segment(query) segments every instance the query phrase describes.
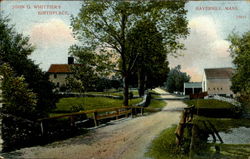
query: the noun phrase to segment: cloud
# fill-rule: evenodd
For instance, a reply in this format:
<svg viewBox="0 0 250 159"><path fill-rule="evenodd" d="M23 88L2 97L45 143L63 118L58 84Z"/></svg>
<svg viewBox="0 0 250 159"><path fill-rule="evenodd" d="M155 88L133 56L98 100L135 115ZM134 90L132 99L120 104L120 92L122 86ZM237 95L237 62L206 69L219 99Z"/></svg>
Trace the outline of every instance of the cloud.
<svg viewBox="0 0 250 159"><path fill-rule="evenodd" d="M72 35L72 31L62 20L58 19L52 19L48 21L43 23L39 23L32 26L30 33L30 42L34 44L38 47L47 48L49 47L56 46L60 47L60 45L65 45L63 44L69 45L73 44L75 41Z"/></svg>
<svg viewBox="0 0 250 159"><path fill-rule="evenodd" d="M171 68L179 64L182 66L182 70L186 72L191 75L191 81L199 81L201 80L204 68L226 67L231 66L231 59L229 55L228 50L230 44L220 36L220 32L222 29L219 23L209 16L200 16L192 18L189 22L190 34L186 40L184 40L184 45L185 43L186 50L182 51L183 56L176 58L170 56L169 59Z"/></svg>
<svg viewBox="0 0 250 159"><path fill-rule="evenodd" d="M30 42L34 44L36 47L35 51L29 56L30 58L34 60L35 63L40 65L41 68L45 71L47 71L51 63L52 64L56 64L67 63L68 52L68 48L73 44L76 43L76 42L72 35L72 30L62 20L58 19L51 19L46 22L42 23L38 23L32 26L31 25L30 34Z"/></svg>

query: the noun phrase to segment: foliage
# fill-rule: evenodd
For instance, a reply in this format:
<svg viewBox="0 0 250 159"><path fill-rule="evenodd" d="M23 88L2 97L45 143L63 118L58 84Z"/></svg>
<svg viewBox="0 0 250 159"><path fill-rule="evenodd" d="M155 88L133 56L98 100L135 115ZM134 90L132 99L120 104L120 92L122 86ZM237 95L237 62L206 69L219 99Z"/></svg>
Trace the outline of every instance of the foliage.
<svg viewBox="0 0 250 159"><path fill-rule="evenodd" d="M168 91L172 93L172 92L176 91L183 92L184 87L184 83L187 82L189 82L190 78L191 77L184 72L181 72L181 66L179 65L174 68L169 71L167 79L166 83L166 87Z"/></svg>
<svg viewBox="0 0 250 159"><path fill-rule="evenodd" d="M46 114L55 104L55 97L52 91L53 89L53 84L48 81L48 76L43 72L40 69L32 60L28 59L28 55L29 55L33 52L34 48L29 42L29 38L25 37L21 34L14 32L14 26L9 26L8 24L9 20L0 16L0 32L1 36L0 43L0 65L5 64L3 63L8 63L13 70L16 76L24 76L24 82L28 84L28 88L32 90L36 94L37 98L37 104L36 111L37 117L46 116Z"/></svg>
<svg viewBox="0 0 250 159"><path fill-rule="evenodd" d="M150 146L148 151L145 155L155 159L188 159L188 156L184 155L181 150L176 144L175 132L176 126L173 126L161 132L160 135L153 140L151 145Z"/></svg>
<svg viewBox="0 0 250 159"><path fill-rule="evenodd" d="M37 99L36 94L32 92L32 90L28 88L28 84L25 83L25 79L23 76L19 77L15 77L13 71L8 64L3 64L0 68L0 76L2 76L2 83L1 85L3 101L3 106L1 109L1 138L4 140L3 145L3 151L7 151L12 150L16 148L29 145L33 143L36 135L37 138L37 128L35 124L32 120L36 119Z"/></svg>
<svg viewBox="0 0 250 159"><path fill-rule="evenodd" d="M0 68L0 74L3 77L2 84L1 90L2 88L3 94L2 92L4 107L3 105L2 112L5 114L12 114L10 115L26 118L34 118L35 114L34 114L36 109L37 99L36 94L31 91L33 90L28 89L28 85L29 84L25 83L25 79L23 76L19 77L15 77L13 71L8 64L3 64Z"/></svg>
<svg viewBox="0 0 250 159"><path fill-rule="evenodd" d="M114 88L118 89L122 85L120 80L112 79L104 78L99 78L96 82L94 90L95 88L95 90L100 92L101 91L105 91L103 90Z"/></svg>
<svg viewBox="0 0 250 159"><path fill-rule="evenodd" d="M68 81L69 85L74 86L79 88L81 89L77 91L88 91L94 88L99 84L98 81L104 77L108 76L110 73L110 67L112 67L111 63L110 62L110 58L109 54L95 54L95 50L91 48L86 48L75 45L72 45L69 50L69 54L70 54L75 57L76 63L79 63L71 66L71 70L73 71L73 77L71 77Z"/></svg>
<svg viewBox="0 0 250 159"><path fill-rule="evenodd" d="M234 93L238 93L240 95L239 99L242 104L250 111L250 67L249 63L250 59L250 31L249 31L240 36L234 33L230 35L229 35L228 39L231 43L230 48L231 57L233 58L233 62L236 68L233 76L231 82L232 80L232 85L231 89L232 89Z"/></svg>
<svg viewBox="0 0 250 159"><path fill-rule="evenodd" d="M143 19L139 21L135 27L131 29L130 33L128 35L128 51L127 56L137 58L135 65L134 71L138 76L138 87L140 96L144 95L145 89L156 86L161 84L165 81L168 70L168 62L166 61L167 57L166 50L164 49L163 38L160 32L158 31L155 23L148 19Z"/></svg>
<svg viewBox="0 0 250 159"><path fill-rule="evenodd" d="M84 1L81 10L77 17L72 17L72 25L74 34L77 39L84 49L87 49L92 51L96 51L100 54L114 53L121 61L121 66L119 71L124 81L124 105L128 105L128 91L129 77L133 68L137 58L126 56L128 53L128 43L127 36L129 32L136 24L139 21L144 17L146 17L156 23L158 31L162 33L163 41L167 52L175 53L177 49L183 48L183 45L177 40L181 38L185 38L188 33L186 17L185 18L186 10L184 9L185 1L179 1L172 2L164 1L102 1L98 0L96 1Z"/></svg>
<svg viewBox="0 0 250 159"><path fill-rule="evenodd" d="M66 81L67 85L66 86L66 90L72 92L84 92L84 88L81 80L78 80L74 77L66 77Z"/></svg>

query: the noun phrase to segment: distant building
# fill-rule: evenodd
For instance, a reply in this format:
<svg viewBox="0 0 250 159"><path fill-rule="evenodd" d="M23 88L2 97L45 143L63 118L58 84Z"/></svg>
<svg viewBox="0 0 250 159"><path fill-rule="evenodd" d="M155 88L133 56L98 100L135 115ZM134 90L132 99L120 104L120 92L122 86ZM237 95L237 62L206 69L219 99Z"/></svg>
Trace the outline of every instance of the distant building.
<svg viewBox="0 0 250 159"><path fill-rule="evenodd" d="M185 82L184 85L184 95L187 95L201 93L202 91L202 82Z"/></svg>
<svg viewBox="0 0 250 159"><path fill-rule="evenodd" d="M50 81L54 83L57 87L62 87L60 86L66 85L66 78L70 76L72 73L70 66L73 64L74 64L74 60L73 57L69 57L68 60L68 64L51 64L51 65L48 71Z"/></svg>
<svg viewBox="0 0 250 159"><path fill-rule="evenodd" d="M233 96L233 92L230 90L231 84L231 79L234 71L233 68L206 68L208 69L204 69L204 72L202 82L202 91L208 93L208 95L214 95L229 96Z"/></svg>

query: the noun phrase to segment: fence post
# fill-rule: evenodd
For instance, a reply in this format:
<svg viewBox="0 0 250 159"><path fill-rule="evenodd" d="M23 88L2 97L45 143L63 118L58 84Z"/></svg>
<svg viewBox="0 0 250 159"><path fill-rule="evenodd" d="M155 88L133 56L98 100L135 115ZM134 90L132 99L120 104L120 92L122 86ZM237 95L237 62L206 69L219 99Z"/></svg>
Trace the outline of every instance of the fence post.
<svg viewBox="0 0 250 159"><path fill-rule="evenodd" d="M72 116L70 116L70 126L73 127L75 126L74 119L74 117Z"/></svg>
<svg viewBox="0 0 250 159"><path fill-rule="evenodd" d="M44 130L43 121L41 121L40 125L41 131L41 135L44 136Z"/></svg>
<svg viewBox="0 0 250 159"><path fill-rule="evenodd" d="M141 106L141 115L143 115L143 108Z"/></svg>
<svg viewBox="0 0 250 159"><path fill-rule="evenodd" d="M98 125L97 116L97 112L93 112L93 115L95 127L99 126Z"/></svg>
<svg viewBox="0 0 250 159"><path fill-rule="evenodd" d="M116 109L116 113L117 113L116 117L116 121L119 117L119 109Z"/></svg>

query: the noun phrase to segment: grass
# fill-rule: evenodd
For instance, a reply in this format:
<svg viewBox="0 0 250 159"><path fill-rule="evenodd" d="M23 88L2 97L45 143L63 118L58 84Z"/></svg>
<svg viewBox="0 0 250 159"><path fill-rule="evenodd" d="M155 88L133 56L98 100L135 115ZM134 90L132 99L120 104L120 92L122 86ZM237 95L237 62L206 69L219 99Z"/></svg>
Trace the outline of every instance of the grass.
<svg viewBox="0 0 250 159"><path fill-rule="evenodd" d="M206 108L217 109L215 108L219 109L218 108L230 109L235 107L235 106L227 102L217 100L213 99L205 99L207 100L202 99L198 99L196 100L184 100L184 101L188 106L192 106L193 105L197 108Z"/></svg>
<svg viewBox="0 0 250 159"><path fill-rule="evenodd" d="M165 101L161 100L151 100L150 105L147 107L152 108L162 108L166 106L167 104Z"/></svg>
<svg viewBox="0 0 250 159"><path fill-rule="evenodd" d="M157 137L154 139L145 155L145 156L150 157L154 159L188 159L188 154L184 154L180 149L176 147L175 141L175 137L174 133L176 128L176 126L172 126L172 127L165 130ZM194 158L201 159L199 158L208 159L214 158L221 159L247 159L250 154L250 144L216 144L208 143L206 149L199 151L199 154L196 154ZM194 124L198 124L198 125L200 129L204 129L203 125L201 124L203 120L208 120L212 123L213 123L216 128L219 132L230 132L231 127L232 128L244 126L246 127L250 127L250 119L233 119L229 118L225 119L215 118L209 118L197 116L195 116ZM215 145L219 147L220 147L220 153L216 153L215 149Z"/></svg>
<svg viewBox="0 0 250 159"><path fill-rule="evenodd" d="M72 107L82 106L84 109L85 110L99 109L103 108L118 107L124 105L122 104L123 100L117 99L108 98L102 97L71 97L69 98L64 98L60 99L58 103L56 105L57 109L56 107L55 111L72 111ZM129 100L129 105L133 105L140 102L142 99L140 98L135 99Z"/></svg>
<svg viewBox="0 0 250 159"><path fill-rule="evenodd" d="M147 157L149 157L155 159L188 159L188 156L184 155L180 149L176 146L175 135L174 133L176 128L176 125L161 132L160 135L153 140L148 150L145 155Z"/></svg>
<svg viewBox="0 0 250 159"><path fill-rule="evenodd" d="M223 158L227 157L231 159L236 159L234 158L241 159L245 159L249 158L250 154L250 145L248 144L222 144L220 145L219 145L221 149L221 158Z"/></svg>
<svg viewBox="0 0 250 159"><path fill-rule="evenodd" d="M208 121L212 123L219 132L223 132L227 133L231 131L230 130L231 128L246 127L250 128L250 119L242 118L238 119L230 118L210 118L202 116L194 116L194 120L193 121L194 123L199 125L199 127L205 129L203 123L201 122L206 121Z"/></svg>

